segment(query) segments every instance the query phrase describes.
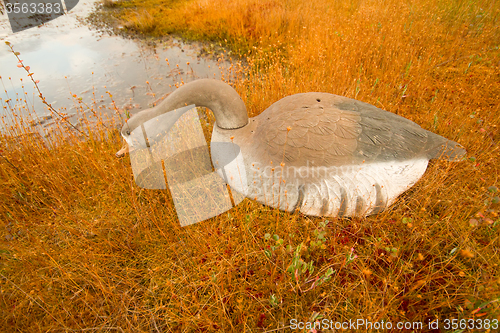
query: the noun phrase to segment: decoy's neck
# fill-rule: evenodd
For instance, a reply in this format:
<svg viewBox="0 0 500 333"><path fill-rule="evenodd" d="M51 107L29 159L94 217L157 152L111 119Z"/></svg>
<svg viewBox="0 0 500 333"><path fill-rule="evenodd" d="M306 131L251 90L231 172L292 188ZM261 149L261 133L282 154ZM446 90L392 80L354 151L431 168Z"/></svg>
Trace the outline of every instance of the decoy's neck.
<svg viewBox="0 0 500 333"><path fill-rule="evenodd" d="M182 107L194 104L194 105L209 108L214 114L217 126L223 129L236 129L245 126L248 122L248 117L245 104L236 91L229 85L219 80L207 79L202 79L190 82L180 87L172 93L162 102L154 108L140 112L137 116L139 116L141 123L165 113Z"/></svg>

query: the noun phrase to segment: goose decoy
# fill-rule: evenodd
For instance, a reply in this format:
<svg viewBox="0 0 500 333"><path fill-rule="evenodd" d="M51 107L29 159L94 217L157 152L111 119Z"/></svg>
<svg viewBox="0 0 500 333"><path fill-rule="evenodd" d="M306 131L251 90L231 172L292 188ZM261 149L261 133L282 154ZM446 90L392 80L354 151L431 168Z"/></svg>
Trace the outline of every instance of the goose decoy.
<svg viewBox="0 0 500 333"><path fill-rule="evenodd" d="M453 161L461 161L467 152L461 145L424 129L410 120L360 101L327 93L312 92L292 95L279 100L257 116L249 119L244 102L233 88L224 82L210 79L201 79L186 84L177 89L156 107L140 112L128 120L120 132L126 140L134 130L146 122L174 110L192 104L208 108L213 112L215 119L211 142L211 159L216 171L232 189L251 199L282 210L316 216L365 216L378 213L390 206L400 194L415 184L423 175L430 159L438 158ZM173 123L179 116L171 116L169 121Z"/></svg>

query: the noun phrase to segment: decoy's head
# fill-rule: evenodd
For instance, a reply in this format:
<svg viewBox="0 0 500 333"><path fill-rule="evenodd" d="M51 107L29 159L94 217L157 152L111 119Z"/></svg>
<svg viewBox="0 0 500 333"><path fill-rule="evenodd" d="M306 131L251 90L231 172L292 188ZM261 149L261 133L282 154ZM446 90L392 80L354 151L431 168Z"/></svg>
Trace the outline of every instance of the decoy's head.
<svg viewBox="0 0 500 333"><path fill-rule="evenodd" d="M141 126L144 122L148 120L146 112L150 112L154 109L149 109L140 112L131 118L126 121L122 128L120 133L124 141L123 145L119 151L114 155L117 157L122 157L127 154L130 150L130 136L133 130Z"/></svg>
<svg viewBox="0 0 500 333"><path fill-rule="evenodd" d="M123 144L119 151L118 150L115 154L115 156L119 158L125 156L128 152L129 154L129 149L130 149L127 141L128 140L123 140ZM122 133L122 137L125 139L125 138Z"/></svg>

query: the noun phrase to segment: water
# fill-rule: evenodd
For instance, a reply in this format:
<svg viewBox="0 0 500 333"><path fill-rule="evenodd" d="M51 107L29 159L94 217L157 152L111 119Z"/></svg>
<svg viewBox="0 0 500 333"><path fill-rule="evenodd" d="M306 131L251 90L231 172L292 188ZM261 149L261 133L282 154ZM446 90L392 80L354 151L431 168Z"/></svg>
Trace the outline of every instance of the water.
<svg viewBox="0 0 500 333"><path fill-rule="evenodd" d="M6 13L0 17L0 72L6 92L0 92L0 97L3 101L24 94L22 86L24 82L27 99L34 107L38 116L42 117L51 114L38 98L38 94L24 69L17 67L18 61L4 41L10 42L26 66L30 66L34 79L39 81L38 86L48 102L55 108L72 115L76 113L75 100L70 94L75 94L88 104L93 103L92 98L95 92L97 105L110 105L111 100L106 91L110 92L118 108L130 110L131 114L149 107L163 95L175 89L174 85L182 80L186 82L198 78L220 78L220 70L216 61L198 56L201 46L194 44L185 44L173 38L150 47L147 42L127 39L117 36L111 36L86 26L82 20L94 10L97 0L80 0L77 6L68 14L39 26L15 33L11 30ZM0 114L8 112L4 109Z"/></svg>

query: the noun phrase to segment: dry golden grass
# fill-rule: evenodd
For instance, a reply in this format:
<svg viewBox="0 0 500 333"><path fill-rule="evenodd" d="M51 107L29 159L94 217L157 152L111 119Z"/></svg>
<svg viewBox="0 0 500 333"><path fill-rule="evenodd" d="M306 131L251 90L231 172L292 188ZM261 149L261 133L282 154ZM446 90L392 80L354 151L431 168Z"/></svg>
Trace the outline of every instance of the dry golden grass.
<svg viewBox="0 0 500 333"><path fill-rule="evenodd" d="M105 332L290 331L290 320L312 321L324 318L337 322L353 320L424 322L424 333L430 320L461 319L499 319L500 271L499 206L493 186L499 186L500 99L499 2L490 1L359 1L341 2L196 0L175 2L133 0L121 3L120 19L133 21L138 13L148 13L152 35L175 31L189 37L219 41L246 58L248 67L244 75L235 76L234 83L253 116L286 94L309 91L323 91L356 98L409 118L427 129L463 144L468 150L468 160L460 163L433 161L422 179L386 212L363 219L322 219L280 212L247 200L228 212L204 222L181 229L168 191L140 190L134 183L128 158L113 158L121 143L117 132L98 124L87 128L87 139L62 123L47 145L19 116L12 116L17 125L0 139L0 212L2 217L0 247L1 327L10 332L93 331ZM20 111L18 106L2 101L4 107L12 112Z"/></svg>

